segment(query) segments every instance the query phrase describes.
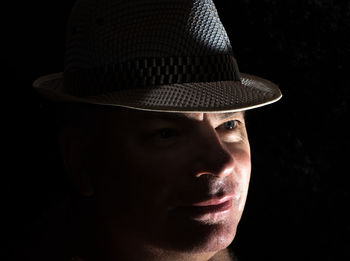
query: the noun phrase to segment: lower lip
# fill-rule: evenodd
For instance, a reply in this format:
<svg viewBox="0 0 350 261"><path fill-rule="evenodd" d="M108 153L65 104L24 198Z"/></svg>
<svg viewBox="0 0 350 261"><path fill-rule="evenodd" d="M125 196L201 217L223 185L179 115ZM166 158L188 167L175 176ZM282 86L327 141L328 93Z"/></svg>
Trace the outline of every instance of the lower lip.
<svg viewBox="0 0 350 261"><path fill-rule="evenodd" d="M186 215L197 219L203 217L203 218L208 217L215 215L215 216L227 213L231 209L232 205L232 199L230 199L222 203L214 205L202 206L191 206L183 207L179 209L183 214L187 214Z"/></svg>

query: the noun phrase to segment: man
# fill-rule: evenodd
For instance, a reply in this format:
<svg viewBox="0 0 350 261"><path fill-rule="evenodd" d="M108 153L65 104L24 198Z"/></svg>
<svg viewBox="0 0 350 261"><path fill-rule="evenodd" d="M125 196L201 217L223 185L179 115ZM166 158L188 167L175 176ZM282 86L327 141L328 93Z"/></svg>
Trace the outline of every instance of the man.
<svg viewBox="0 0 350 261"><path fill-rule="evenodd" d="M121 0L80 0L75 5L68 24L65 69L64 73L54 74L39 78L33 85L43 96L65 109L59 112L62 122L60 140L63 161L67 171L80 194L91 200L86 211L81 211L83 220L93 219L77 237L74 253L88 260L231 260L227 248L232 241L245 204L250 176L250 151L243 111L278 101L281 96L279 89L271 82L257 77L239 73L229 40L213 3L209 0L162 1L158 0L129 1Z"/></svg>

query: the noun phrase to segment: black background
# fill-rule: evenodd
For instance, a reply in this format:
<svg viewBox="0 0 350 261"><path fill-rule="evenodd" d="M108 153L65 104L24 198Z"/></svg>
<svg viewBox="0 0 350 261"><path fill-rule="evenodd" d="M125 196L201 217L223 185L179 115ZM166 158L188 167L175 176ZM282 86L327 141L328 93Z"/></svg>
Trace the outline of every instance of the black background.
<svg viewBox="0 0 350 261"><path fill-rule="evenodd" d="M276 104L251 111L248 115L248 129L251 142L253 167L251 185L245 211L235 240L232 246L241 260L319 260L350 260L349 189L348 132L347 128L349 99L350 19L350 1L316 0L293 1L289 0L236 0L215 2L222 21L228 33L241 71L267 78L279 84L284 97ZM62 174L50 115L41 107L39 98L30 87L36 77L63 70L63 61L65 25L73 1L41 1L17 1L3 6L2 55L6 67L2 70L3 142L2 199L1 203L3 243L0 260L19 260L22 255L37 246L48 224L47 214L59 204L68 188L66 177Z"/></svg>

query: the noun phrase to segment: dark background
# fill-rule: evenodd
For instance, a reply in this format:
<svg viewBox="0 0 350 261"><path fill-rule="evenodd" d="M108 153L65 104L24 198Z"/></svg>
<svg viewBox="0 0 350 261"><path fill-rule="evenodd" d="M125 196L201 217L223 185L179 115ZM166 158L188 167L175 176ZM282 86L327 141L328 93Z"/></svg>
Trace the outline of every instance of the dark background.
<svg viewBox="0 0 350 261"><path fill-rule="evenodd" d="M316 0L293 1L289 0L228 0L215 2L222 21L229 35L241 71L267 78L279 84L284 97L276 104L251 111L248 115L248 127L252 149L253 172L246 209L235 240L232 246L242 261L249 260L350 260L349 189L348 130L350 39L350 1ZM61 168L53 132L53 124L38 97L30 87L36 77L63 70L63 61L65 23L74 1L17 1L3 6L2 57L6 67L2 71L3 135L3 156L1 210L3 219L1 229L4 240L0 254L0 260L18 260L30 250L36 248L46 229L50 225L47 217L61 202L69 186Z"/></svg>

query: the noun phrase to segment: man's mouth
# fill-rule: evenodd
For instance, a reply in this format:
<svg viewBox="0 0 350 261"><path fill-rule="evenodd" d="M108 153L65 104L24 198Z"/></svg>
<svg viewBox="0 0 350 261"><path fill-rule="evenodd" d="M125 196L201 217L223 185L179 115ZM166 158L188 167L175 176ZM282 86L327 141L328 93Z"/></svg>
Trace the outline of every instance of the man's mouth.
<svg viewBox="0 0 350 261"><path fill-rule="evenodd" d="M193 203L188 204L177 208L178 212L192 219L199 221L213 221L215 222L224 219L230 211L232 207L233 201L233 195L227 195L217 198L211 198Z"/></svg>
<svg viewBox="0 0 350 261"><path fill-rule="evenodd" d="M217 206L221 205L225 203L233 198L233 195L226 195L221 197L215 198L215 197L205 200L192 203L191 206L198 207L204 207Z"/></svg>

